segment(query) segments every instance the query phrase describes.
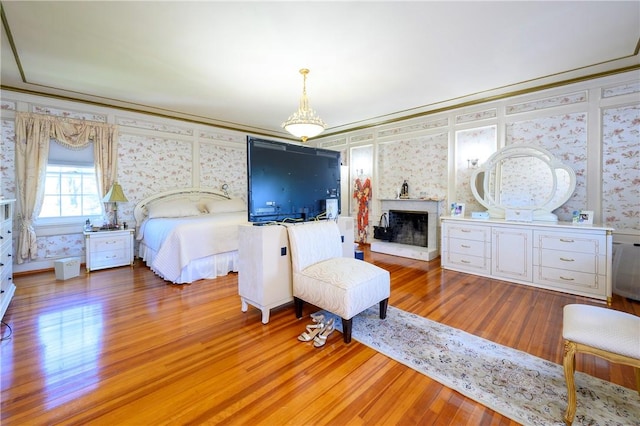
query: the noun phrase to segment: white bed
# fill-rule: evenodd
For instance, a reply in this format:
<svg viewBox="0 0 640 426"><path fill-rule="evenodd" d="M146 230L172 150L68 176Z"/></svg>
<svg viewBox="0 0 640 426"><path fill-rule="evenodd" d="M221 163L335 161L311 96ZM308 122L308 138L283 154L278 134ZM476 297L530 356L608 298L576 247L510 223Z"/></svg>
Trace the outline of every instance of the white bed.
<svg viewBox="0 0 640 426"><path fill-rule="evenodd" d="M136 231L136 238L138 242L138 256L158 275L171 283L180 284L188 283L205 278L212 279L238 270L238 226L247 223L246 203L239 199L232 199L220 192L196 188L167 191L147 198L136 205L134 212L137 226Z"/></svg>

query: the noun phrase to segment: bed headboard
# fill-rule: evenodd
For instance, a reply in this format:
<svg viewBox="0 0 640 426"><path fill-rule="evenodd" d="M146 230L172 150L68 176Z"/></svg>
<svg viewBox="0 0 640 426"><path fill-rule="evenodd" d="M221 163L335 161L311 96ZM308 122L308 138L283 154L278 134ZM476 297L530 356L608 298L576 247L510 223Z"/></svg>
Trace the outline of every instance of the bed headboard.
<svg viewBox="0 0 640 426"><path fill-rule="evenodd" d="M192 188L175 189L162 192L148 197L137 203L134 209L134 215L137 228L148 217L148 207L154 203L168 201L174 199L187 199L193 202L204 204L208 201L213 200L227 200L231 199L228 195L212 189L200 188L190 187Z"/></svg>

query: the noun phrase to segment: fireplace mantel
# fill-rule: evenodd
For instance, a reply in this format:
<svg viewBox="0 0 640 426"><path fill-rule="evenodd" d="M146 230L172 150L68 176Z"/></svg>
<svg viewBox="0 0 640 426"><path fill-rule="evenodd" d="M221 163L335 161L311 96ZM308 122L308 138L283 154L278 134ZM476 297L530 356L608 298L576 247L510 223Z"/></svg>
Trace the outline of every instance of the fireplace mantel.
<svg viewBox="0 0 640 426"><path fill-rule="evenodd" d="M443 209L444 200L432 199L381 199L381 213L389 213L389 210L394 210L420 212L425 212L428 214L427 247L422 247L375 240L371 243L371 251L394 255L421 260L432 260L439 256L439 226L440 219Z"/></svg>

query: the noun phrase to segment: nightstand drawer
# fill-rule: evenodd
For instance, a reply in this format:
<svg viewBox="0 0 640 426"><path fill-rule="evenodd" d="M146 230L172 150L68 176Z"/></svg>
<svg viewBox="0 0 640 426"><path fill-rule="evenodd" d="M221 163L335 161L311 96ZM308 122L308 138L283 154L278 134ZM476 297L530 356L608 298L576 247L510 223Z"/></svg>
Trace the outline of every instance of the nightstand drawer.
<svg viewBox="0 0 640 426"><path fill-rule="evenodd" d="M93 237L89 239L90 248L92 252L112 251L117 250L121 251L127 248L129 243L128 235L124 235L116 236L115 235L111 237Z"/></svg>
<svg viewBox="0 0 640 426"><path fill-rule="evenodd" d="M125 265L130 263L128 252L121 250L117 251L105 251L95 252L91 254L91 269L101 269L101 268L119 265Z"/></svg>

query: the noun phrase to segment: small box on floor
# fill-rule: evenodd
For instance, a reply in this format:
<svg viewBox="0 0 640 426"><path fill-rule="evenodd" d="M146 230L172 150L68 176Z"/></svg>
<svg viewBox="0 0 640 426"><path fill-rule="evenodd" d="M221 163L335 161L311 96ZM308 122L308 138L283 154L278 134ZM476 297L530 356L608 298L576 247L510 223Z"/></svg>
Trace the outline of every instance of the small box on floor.
<svg viewBox="0 0 640 426"><path fill-rule="evenodd" d="M79 276L80 262L80 258L76 257L69 258L61 259L54 261L55 276L57 280L64 280Z"/></svg>
<svg viewBox="0 0 640 426"><path fill-rule="evenodd" d="M362 250L355 249L355 258L360 260L364 260L364 254Z"/></svg>

